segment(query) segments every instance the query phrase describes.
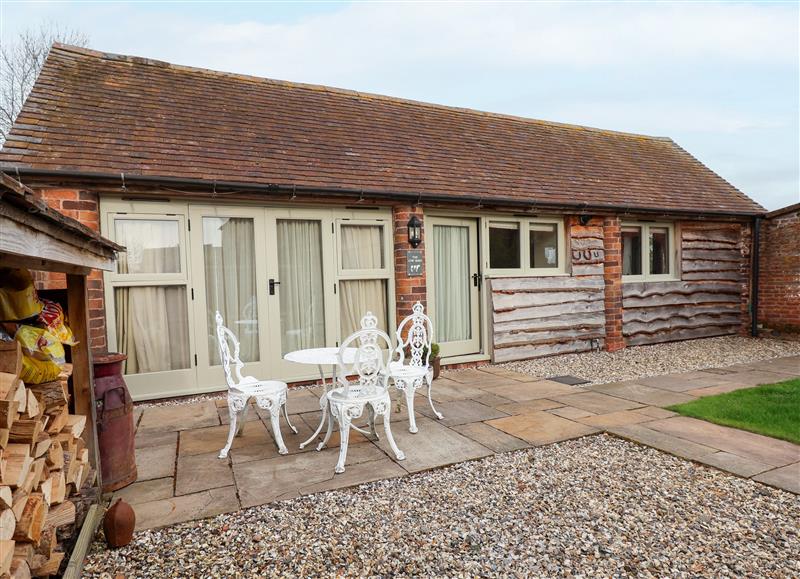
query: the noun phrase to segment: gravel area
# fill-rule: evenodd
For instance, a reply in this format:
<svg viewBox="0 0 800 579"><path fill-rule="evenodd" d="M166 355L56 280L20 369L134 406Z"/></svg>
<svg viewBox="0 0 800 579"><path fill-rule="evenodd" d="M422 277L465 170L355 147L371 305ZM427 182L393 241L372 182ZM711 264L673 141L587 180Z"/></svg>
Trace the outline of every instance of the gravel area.
<svg viewBox="0 0 800 579"><path fill-rule="evenodd" d="M500 367L541 377L568 375L584 378L592 384L598 384L628 380L645 377L692 371L760 361L775 358L800 355L800 341L788 341L772 339L728 336L628 348L612 353L605 351L565 355L501 364Z"/></svg>
<svg viewBox="0 0 800 579"><path fill-rule="evenodd" d="M492 457L407 477L275 503L201 521L136 534L131 546L107 552L99 542L92 545L83 576L110 578L120 573L130 577L374 576L718 576L784 577L800 575L800 497L605 435L601 435Z"/></svg>

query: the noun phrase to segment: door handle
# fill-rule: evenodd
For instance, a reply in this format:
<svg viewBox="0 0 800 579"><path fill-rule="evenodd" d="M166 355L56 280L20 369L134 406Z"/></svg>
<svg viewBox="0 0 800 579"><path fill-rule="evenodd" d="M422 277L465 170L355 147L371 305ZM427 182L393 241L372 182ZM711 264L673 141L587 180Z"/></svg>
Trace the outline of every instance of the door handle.
<svg viewBox="0 0 800 579"><path fill-rule="evenodd" d="M276 285L280 285L280 282L273 279L269 279L268 283L269 289L269 295L275 295L275 287Z"/></svg>
<svg viewBox="0 0 800 579"><path fill-rule="evenodd" d="M480 284L482 280L482 275L478 273L474 273L473 275L472 273L472 278L474 287L476 287L480 288Z"/></svg>

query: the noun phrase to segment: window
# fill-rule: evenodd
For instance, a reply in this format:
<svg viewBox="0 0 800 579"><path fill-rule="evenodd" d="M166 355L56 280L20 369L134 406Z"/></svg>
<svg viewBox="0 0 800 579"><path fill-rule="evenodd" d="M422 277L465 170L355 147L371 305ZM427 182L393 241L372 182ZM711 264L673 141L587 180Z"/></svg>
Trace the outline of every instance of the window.
<svg viewBox="0 0 800 579"><path fill-rule="evenodd" d="M338 231L339 263L338 288L340 307L340 334L342 339L360 329L360 320L368 310L378 317L378 327L387 332L389 315L388 282L391 274L387 265L391 260L387 254L385 221L347 220L339 220Z"/></svg>
<svg viewBox="0 0 800 579"><path fill-rule="evenodd" d="M623 225L621 230L622 244L622 275L628 281L657 280L671 279L675 278L674 237L674 227L670 224L658 224L632 223Z"/></svg>
<svg viewBox="0 0 800 579"><path fill-rule="evenodd" d="M488 264L488 275L548 275L564 273L564 233L562 220L545 218L527 219L487 219Z"/></svg>

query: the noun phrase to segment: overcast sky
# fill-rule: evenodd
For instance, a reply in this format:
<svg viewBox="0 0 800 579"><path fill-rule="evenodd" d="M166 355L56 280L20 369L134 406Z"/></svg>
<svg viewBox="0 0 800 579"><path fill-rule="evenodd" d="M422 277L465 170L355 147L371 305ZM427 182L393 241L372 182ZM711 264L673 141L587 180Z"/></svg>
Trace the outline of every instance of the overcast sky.
<svg viewBox="0 0 800 579"><path fill-rule="evenodd" d="M301 82L317 83L444 104L604 128L670 137L733 184L771 210L800 200L800 74L798 2L693 3L444 3L18 2L0 0L0 41L6 42L25 28L49 21L86 32L92 49L143 56L176 63Z"/></svg>

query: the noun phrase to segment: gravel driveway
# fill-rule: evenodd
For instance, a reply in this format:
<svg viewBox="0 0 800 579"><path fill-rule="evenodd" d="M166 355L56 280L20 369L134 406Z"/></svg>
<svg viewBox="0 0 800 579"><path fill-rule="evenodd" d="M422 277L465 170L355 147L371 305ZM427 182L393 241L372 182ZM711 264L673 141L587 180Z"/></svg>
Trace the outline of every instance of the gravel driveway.
<svg viewBox="0 0 800 579"><path fill-rule="evenodd" d="M627 348L613 353L603 351L599 352L572 354L507 363L498 366L541 377L568 375L581 377L594 384L600 384L653 376L692 371L748 363L782 357L800 355L800 341L790 341L773 339L726 336Z"/></svg>
<svg viewBox="0 0 800 579"><path fill-rule="evenodd" d="M117 572L129 577L224 577L374 575L452 576L471 575L506 576L793 576L800 576L799 497L608 436L602 435L497 456L425 473L281 502L156 531L139 532L130 546L110 553L96 542L84 568L86 577L113 577Z"/></svg>

